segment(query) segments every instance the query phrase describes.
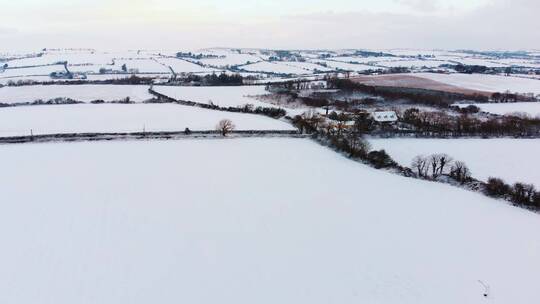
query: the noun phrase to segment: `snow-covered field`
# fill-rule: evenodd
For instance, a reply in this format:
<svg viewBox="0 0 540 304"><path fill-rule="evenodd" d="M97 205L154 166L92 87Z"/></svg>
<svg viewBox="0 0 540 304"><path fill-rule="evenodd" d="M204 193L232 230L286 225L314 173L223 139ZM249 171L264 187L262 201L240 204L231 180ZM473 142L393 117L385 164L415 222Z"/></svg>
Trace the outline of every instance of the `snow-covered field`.
<svg viewBox="0 0 540 304"><path fill-rule="evenodd" d="M438 57L449 56L458 56L465 57L468 55L466 54L454 51L437 50L429 49L392 49L388 50L378 50L385 53L389 53L398 56L410 56L414 57L421 56L434 56Z"/></svg>
<svg viewBox="0 0 540 304"><path fill-rule="evenodd" d="M502 115L509 114L518 112L522 113L526 113L533 117L540 116L540 102L519 102L515 103L485 103L473 104L479 107L482 111ZM459 107L465 107L470 104L458 104Z"/></svg>
<svg viewBox="0 0 540 304"><path fill-rule="evenodd" d="M167 67L169 66L177 73L210 73L214 72L219 73L221 70L206 68L191 62L185 60L174 58L160 58L156 60Z"/></svg>
<svg viewBox="0 0 540 304"><path fill-rule="evenodd" d="M69 71L71 72L82 73L92 73L96 74L100 73L100 70L103 69L113 70L115 72L121 72L121 66L113 65L96 65L90 64L92 65L81 65L71 66L73 65L68 66Z"/></svg>
<svg viewBox="0 0 540 304"><path fill-rule="evenodd" d="M303 68L290 65L286 62L268 62L260 62L252 64L241 66L241 68L247 71L254 72L279 73L277 74L306 74L310 72L310 71Z"/></svg>
<svg viewBox="0 0 540 304"><path fill-rule="evenodd" d="M16 77L25 76L48 76L54 72L65 72L65 69L63 65L50 65L48 66L42 66L25 68L21 68L7 69L3 72L0 72L0 79Z"/></svg>
<svg viewBox="0 0 540 304"><path fill-rule="evenodd" d="M529 93L540 94L540 80L524 78L504 76L479 74L448 74L426 73L418 73L413 75L416 76L421 77L468 89L492 92L504 92L508 90L519 93Z"/></svg>
<svg viewBox="0 0 540 304"><path fill-rule="evenodd" d="M44 82L53 81L53 79L48 76L18 76L2 78L0 75L0 84L5 85L9 84L11 82L16 83L20 81L29 81ZM63 79L62 79L59 81L67 81Z"/></svg>
<svg viewBox="0 0 540 304"><path fill-rule="evenodd" d="M194 107L171 104L79 104L77 105L58 105L36 106L4 108L0 109L0 136L7 136L30 135L30 130L35 134L79 133L94 132L131 132L154 131L182 131L186 128L193 130L214 130L219 121L223 119L231 119L238 130L296 130L293 126L281 121L259 115L226 112L210 110Z"/></svg>
<svg viewBox="0 0 540 304"><path fill-rule="evenodd" d="M303 73L309 72L307 73L314 72L326 72L334 70L335 69L325 67L319 64L308 62L286 62L285 65L298 68L305 70L306 71Z"/></svg>
<svg viewBox="0 0 540 304"><path fill-rule="evenodd" d="M98 303L105 304L128 303L387 303L444 304L467 303L539 303L538 285L540 278L540 219L538 215L480 195L445 185L409 179L375 170L349 160L309 140L295 139L233 139L229 140L202 140L11 145L0 146L0 184L4 185L0 207L0 270L0 303ZM484 289L479 280L490 286L489 298L483 298Z"/></svg>
<svg viewBox="0 0 540 304"><path fill-rule="evenodd" d="M223 52L213 52L213 54L220 56L227 56L224 58L208 58L197 60L199 62L207 65L221 67L239 65L258 62L263 60L261 58L253 55L247 54L239 54Z"/></svg>
<svg viewBox="0 0 540 304"><path fill-rule="evenodd" d="M332 60L351 63L375 63L383 61L399 60L399 57L384 56L374 57L376 56L369 57L365 57L345 56L337 56L339 57L335 57L331 58Z"/></svg>
<svg viewBox="0 0 540 304"><path fill-rule="evenodd" d="M489 67L504 67L509 66L503 62L489 58L475 57L465 57L463 58L459 58L454 61L456 61L462 64L467 65L477 65Z"/></svg>
<svg viewBox="0 0 540 304"><path fill-rule="evenodd" d="M509 183L520 182L531 183L540 189L540 170L536 169L537 164L540 153L540 139L534 139L369 139L374 149L384 149L399 163L409 167L414 157L418 155L428 155L436 153L445 153L457 160L464 161L472 172L473 176L485 181L490 177L500 177Z"/></svg>
<svg viewBox="0 0 540 304"><path fill-rule="evenodd" d="M273 105L258 101L254 97L256 96L270 94L265 90L265 86L225 86L199 87L177 86L154 86L154 90L177 100L184 100L208 104L212 103L219 106L226 107L232 106L233 107L242 106L246 104L252 104L255 106L270 107Z"/></svg>
<svg viewBox="0 0 540 304"><path fill-rule="evenodd" d="M395 67L419 68L426 67L430 68L437 67L443 64L449 64L449 62L444 60L418 60L395 57L335 57L325 61L329 67L330 67L356 71L363 71L371 69L374 70ZM323 60L313 60L320 63ZM371 65L367 65L368 62Z"/></svg>
<svg viewBox="0 0 540 304"><path fill-rule="evenodd" d="M169 74L150 74L87 74L87 80L91 81L100 80L111 80L127 78L131 77L133 75L143 78L165 79L169 79L171 75ZM47 76L17 76L13 77L4 78L0 77L0 84L6 85L10 82L26 81L45 82L61 82L80 81L80 79L54 79ZM75 71L89 69L87 68L93 69L97 67L93 66L81 66L74 70Z"/></svg>
<svg viewBox="0 0 540 304"><path fill-rule="evenodd" d="M53 64L55 63L67 61L69 65L70 64L97 64L99 65L112 64L112 61L115 56L113 54L109 54L101 52L49 52L51 53L46 53L42 56L38 57L27 58L10 61L9 65L13 67L24 66L32 66Z"/></svg>
<svg viewBox="0 0 540 304"><path fill-rule="evenodd" d="M116 67L120 67L125 64L128 69L137 69L141 73L171 73L170 69L165 65L158 62L152 59L131 59L127 60L116 60L115 63Z"/></svg>
<svg viewBox="0 0 540 304"><path fill-rule="evenodd" d="M322 63L326 64L329 68L347 70L361 72L361 71L372 70L385 69L381 67L362 64L355 64L344 62L328 60L315 60L312 62Z"/></svg>
<svg viewBox="0 0 540 304"><path fill-rule="evenodd" d="M140 73L170 73L169 66L177 73L201 73L223 72L230 73L237 72L230 66L239 66L247 71L265 74L311 75L341 69L360 72L372 69L387 69L393 67L406 67L414 70L423 69L436 69L442 64L456 65L460 63L471 65L481 65L491 67L504 67L515 66L535 68L540 67L540 62L533 57L523 58L499 58L491 56L474 55L452 51L434 50L376 50L385 56L363 56L357 55L355 50L334 51L330 50L310 51L304 50L290 51L291 58L275 61L273 60L280 56L277 51L271 50L212 48L200 50L184 50L193 54L214 55L219 57L195 59L196 57L180 59L175 58L177 52L182 50L155 50L121 51L111 52L95 50L36 50L33 57L7 60L8 67L31 67L41 70L38 74L20 74L21 70L8 72L7 76L19 76L26 78L50 74L49 68L40 66L54 64L67 61L71 72L96 73L102 67L119 71L124 63L130 69L138 69ZM320 62L327 62L327 68L316 64ZM398 56L386 55L390 53Z"/></svg>
<svg viewBox="0 0 540 304"><path fill-rule="evenodd" d="M429 68L434 67L438 67L441 65L445 64L449 64L450 63L446 61L432 60L390 60L392 61L387 61L377 62L377 65L380 65L386 67L399 67L418 68L427 67Z"/></svg>
<svg viewBox="0 0 540 304"><path fill-rule="evenodd" d="M0 103L10 104L15 103L32 102L39 99L44 100L48 100L60 97L72 98L72 99L83 102L89 102L95 100L113 101L125 99L127 97L136 102L140 102L151 99L153 96L148 93L149 86L139 85L36 85L34 86L12 87L6 87L0 88Z"/></svg>

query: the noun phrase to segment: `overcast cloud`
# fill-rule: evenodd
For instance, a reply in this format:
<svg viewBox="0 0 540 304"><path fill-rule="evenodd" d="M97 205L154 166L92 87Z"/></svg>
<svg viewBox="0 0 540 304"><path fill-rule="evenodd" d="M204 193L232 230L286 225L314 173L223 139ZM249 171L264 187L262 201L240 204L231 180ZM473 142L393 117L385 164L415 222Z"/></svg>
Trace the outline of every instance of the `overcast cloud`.
<svg viewBox="0 0 540 304"><path fill-rule="evenodd" d="M261 1L236 0L222 1L213 0L185 1L161 0L97 0L91 1L69 0L0 0L0 49L33 49L47 47L91 47L105 49L145 48L150 49L191 49L218 46L272 48L427 48L457 49L461 48L482 49L540 49L540 18L536 15L540 10L540 0L380 0L376 1L348 0L321 1L317 0Z"/></svg>

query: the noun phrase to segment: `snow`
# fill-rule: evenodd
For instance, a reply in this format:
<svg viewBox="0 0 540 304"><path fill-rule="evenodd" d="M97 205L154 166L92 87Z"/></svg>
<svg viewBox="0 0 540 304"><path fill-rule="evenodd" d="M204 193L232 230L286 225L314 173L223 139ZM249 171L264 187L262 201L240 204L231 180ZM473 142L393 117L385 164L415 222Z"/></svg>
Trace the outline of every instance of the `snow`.
<svg viewBox="0 0 540 304"><path fill-rule="evenodd" d="M296 130L290 125L281 121L259 115L226 112L210 110L194 107L170 104L78 104L76 105L57 105L16 107L0 109L0 136L8 136L29 135L31 129L36 134L76 133L97 132L101 133L108 132L142 132L143 128L147 131L183 131L187 126L192 130L214 130L217 123L223 119L231 119L238 130Z"/></svg>
<svg viewBox="0 0 540 304"><path fill-rule="evenodd" d="M4 103L8 104L17 103L32 102L39 99L44 100L48 100L61 97L69 98L83 102L89 102L94 100L115 101L124 99L128 97L135 102L140 102L154 98L148 92L149 86L141 85L36 85L34 86L10 87L0 88L0 103Z"/></svg>
<svg viewBox="0 0 540 304"><path fill-rule="evenodd" d="M416 76L421 77L468 89L492 92L504 92L508 90L519 93L529 93L540 94L540 80L524 78L504 76L480 74L449 74L427 73L418 73L413 75Z"/></svg>
<svg viewBox="0 0 540 304"><path fill-rule="evenodd" d="M221 67L239 65L258 62L262 60L262 59L253 55L247 54L242 54L226 53L224 54L225 58L209 58L197 60L203 64L213 66ZM223 55L220 53L216 53L216 55Z"/></svg>
<svg viewBox="0 0 540 304"><path fill-rule="evenodd" d="M59 81L70 81L66 79L53 80L55 79L50 78L50 76L21 76L2 78L0 75L0 84L5 85L9 84L11 82L17 83L19 81L35 81L40 82Z"/></svg>
<svg viewBox="0 0 540 304"><path fill-rule="evenodd" d="M59 53L46 53L40 57L27 58L10 61L8 62L9 66L13 67L20 66L32 66L53 64L59 62L68 61L68 64L93 64L102 65L111 64L114 57L112 54L107 54L99 52L93 52Z"/></svg>
<svg viewBox="0 0 540 304"><path fill-rule="evenodd" d="M253 104L254 106L271 107L273 106L267 103L261 102L253 98L256 96L270 94L265 90L265 86L223 86L200 87L178 86L154 86L155 91L175 99L190 101L207 104L211 103L223 107L234 107L243 106L246 104Z"/></svg>
<svg viewBox="0 0 540 304"><path fill-rule="evenodd" d="M128 69L137 69L141 73L171 73L170 69L165 65L158 62L152 59L130 59L126 60L116 60L115 63L116 69L120 69L124 63Z"/></svg>
<svg viewBox="0 0 540 304"><path fill-rule="evenodd" d="M449 64L450 62L443 60L432 59L428 60L413 59L398 57L387 57L383 56L379 57L352 57L347 56L343 57L333 57L326 61L328 65L332 67L352 70L357 71L372 69L399 67L419 68L424 67L432 68L434 67L438 67L443 64ZM355 68L355 65L362 66L362 69Z"/></svg>
<svg viewBox="0 0 540 304"><path fill-rule="evenodd" d="M396 113L397 112L391 111L374 111L376 112L372 112L371 114L373 118L376 122L396 122L398 119Z"/></svg>
<svg viewBox="0 0 540 304"><path fill-rule="evenodd" d="M502 62L489 58L481 58L468 57L464 58L461 58L454 60L464 65L477 65L489 67L507 67L508 65Z"/></svg>
<svg viewBox="0 0 540 304"><path fill-rule="evenodd" d="M310 71L303 68L292 66L294 65L288 65L288 62L268 62L260 62L252 64L242 66L239 68L246 70L246 71L257 72L275 73L282 74L303 74L310 73Z"/></svg>
<svg viewBox="0 0 540 304"><path fill-rule="evenodd" d="M10 82L26 81L47 82L51 82L80 81L80 79L54 79L49 76L20 76L14 77L4 78L0 77L0 84L6 85ZM129 78L134 74L86 74L87 78L86 80L90 81L94 81L111 80ZM148 74L135 74L137 76L143 78L149 78L170 79L170 74ZM84 69L81 67L83 71Z"/></svg>
<svg viewBox="0 0 540 304"><path fill-rule="evenodd" d="M537 162L540 151L540 140L536 139L413 139L407 138L403 139L369 139L373 149L384 149L399 163L406 166L410 166L413 158L418 155L428 155L436 153L445 153L457 160L464 161L470 169L474 177L485 181L490 177L499 177L509 183L520 182L531 183L540 189L540 170L533 169Z"/></svg>
<svg viewBox="0 0 540 304"><path fill-rule="evenodd" d="M449 64L451 63L447 61L437 60L393 60L391 61L385 61L377 62L377 65L380 65L386 67L397 67L420 68L425 67L430 68L438 67L441 65L445 64Z"/></svg>
<svg viewBox="0 0 540 304"><path fill-rule="evenodd" d="M111 70L119 72L121 72L121 66L113 65L98 65L88 64L86 65L75 65L77 66L72 65L68 65L68 68L70 72L89 73L100 73L100 69L104 69Z"/></svg>
<svg viewBox="0 0 540 304"><path fill-rule="evenodd" d="M519 102L515 103L485 103L473 104L481 109L481 111L502 115L515 113L517 112L522 113L526 113L533 117L540 116L540 102ZM471 104L455 104L461 107L465 107Z"/></svg>
<svg viewBox="0 0 540 304"><path fill-rule="evenodd" d="M87 80L91 81L98 80L108 80L123 79L131 77L134 75L141 78L153 78L164 79L166 80L170 78L170 74L88 74L87 76Z"/></svg>
<svg viewBox="0 0 540 304"><path fill-rule="evenodd" d="M0 72L0 79L5 78L23 76L49 76L53 72L65 72L65 69L63 65L52 65L48 66L42 66L27 68L21 68L7 69L3 71L5 72Z"/></svg>
<svg viewBox="0 0 540 304"><path fill-rule="evenodd" d="M8 286L0 294L0 302L25 304L112 303L386 303L448 304L463 303L540 303L537 283L540 279L540 219L538 215L480 195L445 185L414 180L378 171L353 162L311 141L302 139L233 139L229 140L201 140L12 145L0 146L0 184L4 185L0 207L0 237L3 249L0 253L0 286ZM486 300L478 279L490 285L490 295Z"/></svg>
<svg viewBox="0 0 540 304"><path fill-rule="evenodd" d="M343 56L338 56L340 57L335 57L329 58L334 61L339 61L349 63L378 63L376 62L395 60L399 59L399 57L385 56L376 57L374 56L365 57Z"/></svg>
<svg viewBox="0 0 540 304"><path fill-rule="evenodd" d="M435 56L454 55L459 54L454 52L441 50L435 50L413 49L392 49L390 50L380 50L381 52L388 53L398 56L431 56Z"/></svg>
<svg viewBox="0 0 540 304"><path fill-rule="evenodd" d="M306 71L303 73L316 72L314 71L322 72L326 72L334 70L315 63L307 62L283 62L285 65L298 68L304 69Z"/></svg>
<svg viewBox="0 0 540 304"><path fill-rule="evenodd" d="M525 67L540 68L540 60L530 60L518 59L510 58L507 58L503 59L498 59L497 62L500 62L509 65L514 66Z"/></svg>
<svg viewBox="0 0 540 304"><path fill-rule="evenodd" d="M59 60L53 59L46 57L42 56L40 57L31 57L12 60L8 61L7 63L9 67L18 67L35 66L39 66L57 63L58 62L62 60Z"/></svg>
<svg viewBox="0 0 540 304"><path fill-rule="evenodd" d="M174 58L159 58L157 61L166 66L170 66L176 73L205 73L220 72L220 70L208 68L203 67L185 60Z"/></svg>
<svg viewBox="0 0 540 304"><path fill-rule="evenodd" d="M314 60L314 62L317 62L324 63L329 67L335 69L340 69L345 70L356 71L360 72L368 70L373 70L386 69L381 67L369 65L361 64L355 64L344 62L335 61L327 60Z"/></svg>

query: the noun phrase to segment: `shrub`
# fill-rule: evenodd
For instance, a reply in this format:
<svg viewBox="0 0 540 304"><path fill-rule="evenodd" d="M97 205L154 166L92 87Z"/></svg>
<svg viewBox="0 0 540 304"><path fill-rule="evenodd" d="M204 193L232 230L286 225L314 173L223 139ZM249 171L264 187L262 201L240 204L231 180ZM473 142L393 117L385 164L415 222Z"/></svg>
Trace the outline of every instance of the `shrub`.
<svg viewBox="0 0 540 304"><path fill-rule="evenodd" d="M485 193L489 196L496 197L500 197L508 195L510 192L510 186L505 183L502 179L490 177L485 185Z"/></svg>
<svg viewBox="0 0 540 304"><path fill-rule="evenodd" d="M368 162L370 162L374 167L378 169L383 168L393 167L397 166L397 163L387 154L385 150L382 150L378 151L372 151L368 153L367 158Z"/></svg>
<svg viewBox="0 0 540 304"><path fill-rule="evenodd" d="M511 191L511 198L514 203L525 205L530 205L532 204L534 199L537 194L533 185L529 184L519 183L515 183L512 188Z"/></svg>
<svg viewBox="0 0 540 304"><path fill-rule="evenodd" d="M457 161L452 164L452 166L450 170L450 176L459 182L463 184L464 183L471 179L471 176L469 168L467 167L465 163L460 161Z"/></svg>

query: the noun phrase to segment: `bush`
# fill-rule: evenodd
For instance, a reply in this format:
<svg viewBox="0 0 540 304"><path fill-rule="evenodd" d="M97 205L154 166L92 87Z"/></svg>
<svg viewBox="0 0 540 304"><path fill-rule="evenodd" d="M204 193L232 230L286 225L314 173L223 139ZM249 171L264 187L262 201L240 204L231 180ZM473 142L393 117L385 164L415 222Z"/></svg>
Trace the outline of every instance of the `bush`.
<svg viewBox="0 0 540 304"><path fill-rule="evenodd" d="M368 162L372 164L377 169L393 167L397 166L397 163L384 151L386 150L382 150L378 151L372 151L368 153L367 158Z"/></svg>
<svg viewBox="0 0 540 304"><path fill-rule="evenodd" d="M502 179L490 177L485 185L485 192L488 196L497 197L502 197L508 195L510 192L510 186L505 183Z"/></svg>
<svg viewBox="0 0 540 304"><path fill-rule="evenodd" d="M516 183L515 183L512 188L511 193L511 198L513 202L518 204L525 205L529 206L533 204L533 201L537 195L536 191L534 186L530 184Z"/></svg>
<svg viewBox="0 0 540 304"><path fill-rule="evenodd" d="M452 164L450 171L450 176L462 184L470 180L471 178L470 170L469 169L464 162L458 161L457 161Z"/></svg>

